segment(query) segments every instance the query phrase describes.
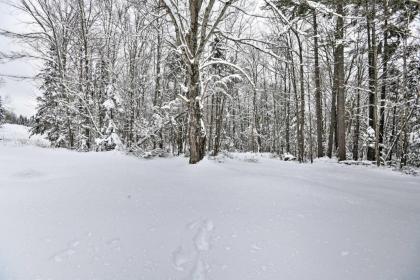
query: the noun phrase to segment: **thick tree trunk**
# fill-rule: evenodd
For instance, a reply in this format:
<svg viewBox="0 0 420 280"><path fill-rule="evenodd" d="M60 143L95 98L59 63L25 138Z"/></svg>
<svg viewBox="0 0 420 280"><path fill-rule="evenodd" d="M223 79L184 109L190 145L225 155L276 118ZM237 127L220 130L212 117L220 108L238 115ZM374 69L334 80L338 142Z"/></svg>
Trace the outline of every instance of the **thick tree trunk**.
<svg viewBox="0 0 420 280"><path fill-rule="evenodd" d="M188 83L189 87L188 95L189 101L189 134L190 156L190 163L193 164L197 163L203 159L205 155L206 132L203 119L203 115L201 101L200 75L199 68L199 64L192 64L190 70L191 70Z"/></svg>

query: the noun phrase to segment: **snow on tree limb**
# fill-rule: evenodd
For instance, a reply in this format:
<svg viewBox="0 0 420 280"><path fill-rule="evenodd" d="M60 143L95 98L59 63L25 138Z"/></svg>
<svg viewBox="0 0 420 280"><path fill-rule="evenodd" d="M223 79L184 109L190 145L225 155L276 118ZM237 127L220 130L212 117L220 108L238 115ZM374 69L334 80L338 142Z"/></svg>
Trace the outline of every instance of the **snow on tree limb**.
<svg viewBox="0 0 420 280"><path fill-rule="evenodd" d="M237 70L243 74L255 90L256 86L252 80L246 72L240 67L232 63L225 61L219 60L221 61L217 60L215 61L211 61L207 62L199 68L203 69L212 65L218 65L216 64L225 65L231 67Z"/></svg>

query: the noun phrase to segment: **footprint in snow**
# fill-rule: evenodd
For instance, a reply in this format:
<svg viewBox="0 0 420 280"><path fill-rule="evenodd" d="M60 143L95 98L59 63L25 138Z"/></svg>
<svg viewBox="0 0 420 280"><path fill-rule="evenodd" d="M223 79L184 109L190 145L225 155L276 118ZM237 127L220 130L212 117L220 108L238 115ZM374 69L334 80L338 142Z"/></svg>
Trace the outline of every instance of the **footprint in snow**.
<svg viewBox="0 0 420 280"><path fill-rule="evenodd" d="M194 243L196 247L197 251L208 251L210 248L211 243L210 245L211 232L213 231L214 227L213 223L210 221L204 221L198 230L198 231L194 239Z"/></svg>
<svg viewBox="0 0 420 280"><path fill-rule="evenodd" d="M172 262L175 269L179 271L185 271L189 266L190 268L189 275L187 279L192 280L207 280L207 275L210 269L210 265L205 261L205 255L211 248L211 241L212 237L211 234L214 229L214 225L212 221L208 220L203 220L205 221L195 222L188 225L187 224L187 228L191 230L196 230L196 234L194 236L192 240L193 249L189 251L184 248L186 247L180 246L172 253Z"/></svg>

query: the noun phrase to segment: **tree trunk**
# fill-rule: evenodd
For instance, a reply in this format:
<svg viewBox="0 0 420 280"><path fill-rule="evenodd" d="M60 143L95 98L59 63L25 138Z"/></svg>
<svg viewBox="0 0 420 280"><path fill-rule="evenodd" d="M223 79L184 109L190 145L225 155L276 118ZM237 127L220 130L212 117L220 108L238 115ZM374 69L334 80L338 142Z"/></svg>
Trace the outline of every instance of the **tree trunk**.
<svg viewBox="0 0 420 280"><path fill-rule="evenodd" d="M337 13L342 16L337 16L336 42L338 41L336 52L337 65L336 70L338 71L337 75L337 127L338 149L338 157L339 161L346 160L346 156L345 121L345 101L344 78L344 46L343 42L344 30L344 21L343 0L339 0L337 4Z"/></svg>
<svg viewBox="0 0 420 280"><path fill-rule="evenodd" d="M337 122L336 120L337 116L336 108L337 100L337 79L336 74L338 73L336 68L338 64L334 63L334 73L333 84L331 102L331 115L330 119L329 136L327 155L330 158L332 158L333 148L335 145L336 132ZM337 61L336 55L336 50L334 50L334 61Z"/></svg>
<svg viewBox="0 0 420 280"><path fill-rule="evenodd" d="M286 79L287 77L285 73L284 80L284 88L286 95L287 93L286 104L286 126L285 130L286 152L289 153L290 153L290 105L291 99L290 101L291 89L290 78L288 81L288 85L286 90ZM289 68L286 65L287 69Z"/></svg>
<svg viewBox="0 0 420 280"><path fill-rule="evenodd" d="M203 159L205 155L206 131L204 126L202 109L201 102L200 74L198 64L192 64L191 66L188 84L189 86L188 96L189 100L189 134L190 154L190 158L189 162L193 164L197 163Z"/></svg>
<svg viewBox="0 0 420 280"><path fill-rule="evenodd" d="M324 156L323 141L323 123L322 108L322 104L320 74L319 60L318 37L318 30L316 10L313 10L313 17L314 39L314 51L315 73L315 89L316 111L316 118L317 140L317 155L319 158Z"/></svg>
<svg viewBox="0 0 420 280"><path fill-rule="evenodd" d="M389 50L388 39L388 0L384 0L384 14L385 18L384 27L384 44L383 63L382 84L381 93L380 110L379 117L380 121L379 128L379 150L380 154L382 153L384 141L385 114L385 103L387 87L388 71ZM388 159L383 159L386 160Z"/></svg>
<svg viewBox="0 0 420 280"><path fill-rule="evenodd" d="M215 130L214 150L213 153L214 156L217 156L220 151L220 149L222 138L223 119L223 115L225 104L225 100L224 96L218 96L217 99L217 104Z"/></svg>
<svg viewBox="0 0 420 280"><path fill-rule="evenodd" d="M162 40L161 27L159 26L157 28L157 36L156 55L156 59L155 63L156 67L155 72L155 88L153 100L153 106L158 107L160 107L162 103L161 82L162 78L161 79L162 73L161 69L162 51ZM157 145L160 149L163 149L163 138L162 129L159 129L159 131L157 134L158 137L154 137L153 141L153 145L155 149ZM158 20L158 25L159 25L159 21Z"/></svg>
<svg viewBox="0 0 420 280"><path fill-rule="evenodd" d="M89 70L88 43L87 32L87 24L85 14L84 0L80 0L78 1L80 12L80 16L81 36L83 48L83 57L82 62L84 66L84 70L82 78L82 91L84 94L84 108L85 106L84 114L85 112L84 129L85 145L86 145L85 149L90 151L91 147L90 141L91 135L90 127L89 110L90 91Z"/></svg>
<svg viewBox="0 0 420 280"><path fill-rule="evenodd" d="M303 49L301 40L298 33L294 31L298 44L299 54L298 52L299 58L299 67L300 89L300 110L298 110L298 136L297 134L298 142L298 158L299 162L304 162L305 148L304 141L305 143L304 135L305 113L305 100L304 77L303 54ZM296 86L295 89L296 91Z"/></svg>
<svg viewBox="0 0 420 280"><path fill-rule="evenodd" d="M313 128L312 122L312 118L311 103L310 84L308 81L307 86L308 104L308 111L309 117L308 115L309 121L309 139L310 153L309 151L310 157L310 162L313 163L313 131L312 126ZM308 79L309 81L309 76Z"/></svg>
<svg viewBox="0 0 420 280"><path fill-rule="evenodd" d="M369 76L369 116L368 114L369 122L370 132L376 132L376 128L377 124L375 113L377 104L376 97L376 43L375 24L374 20L375 14L375 4L374 2L371 9L370 4L369 6L370 0L366 2L368 12L367 19L368 44L368 48ZM368 143L367 160L373 161L376 159L375 154L375 147L372 147L372 143ZM376 140L376 134L375 137Z"/></svg>
<svg viewBox="0 0 420 280"><path fill-rule="evenodd" d="M360 60L357 67L357 86L356 115L356 119L353 138L353 160L358 160L359 158L359 147L360 127L360 116L361 112L360 103L360 90L362 77L361 62Z"/></svg>

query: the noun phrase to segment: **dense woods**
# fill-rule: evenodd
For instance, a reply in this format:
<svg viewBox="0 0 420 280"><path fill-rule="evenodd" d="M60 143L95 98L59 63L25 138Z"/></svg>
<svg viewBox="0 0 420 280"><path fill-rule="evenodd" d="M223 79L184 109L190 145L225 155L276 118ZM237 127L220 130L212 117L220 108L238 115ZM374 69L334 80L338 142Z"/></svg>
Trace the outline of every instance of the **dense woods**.
<svg viewBox="0 0 420 280"><path fill-rule="evenodd" d="M40 74L42 95L39 99L32 134L46 134L54 146L83 151L122 149L137 155L185 154L190 157L190 163L198 163L206 154L214 156L223 151L269 152L283 157L292 155L302 162L325 156L346 160L367 160L394 166L420 165L420 125L419 82L420 72L419 5L417 1L389 0L320 1L266 0L257 1L233 0L22 0L17 7L33 18L27 34L2 33L20 38L30 46L33 54L45 62Z"/></svg>

